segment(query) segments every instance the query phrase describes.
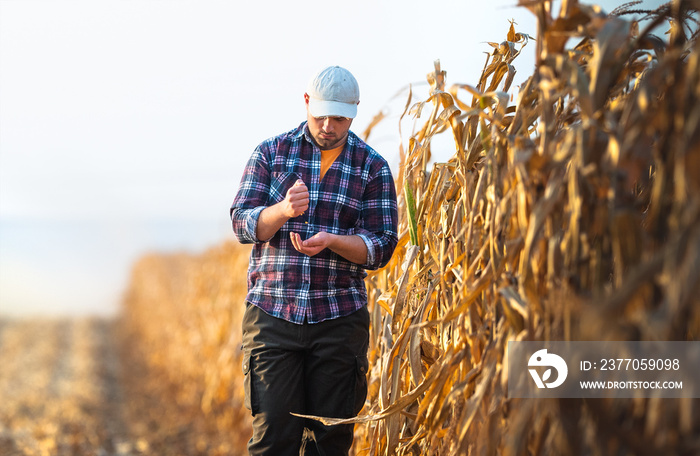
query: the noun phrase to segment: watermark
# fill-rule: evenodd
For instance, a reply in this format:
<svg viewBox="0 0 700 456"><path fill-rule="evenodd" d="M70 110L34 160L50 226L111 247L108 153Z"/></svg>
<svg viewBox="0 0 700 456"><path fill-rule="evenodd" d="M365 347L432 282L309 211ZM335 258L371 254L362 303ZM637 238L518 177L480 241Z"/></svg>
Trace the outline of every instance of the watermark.
<svg viewBox="0 0 700 456"><path fill-rule="evenodd" d="M675 341L657 342L612 341L602 342L538 342L510 341L508 345L507 357L508 379L508 398L536 398L541 397L564 398L613 398L636 397L686 398L700 398L700 342L679 342Z"/></svg>
<svg viewBox="0 0 700 456"><path fill-rule="evenodd" d="M563 358L555 354L547 353L547 349L541 349L534 353L530 358L528 365L528 369L537 387L541 389L545 388L555 388L560 386L565 380L568 374L568 367ZM543 383L551 377L552 369L555 369L557 373L556 380L548 383ZM543 367L547 367L541 378L536 367Z"/></svg>

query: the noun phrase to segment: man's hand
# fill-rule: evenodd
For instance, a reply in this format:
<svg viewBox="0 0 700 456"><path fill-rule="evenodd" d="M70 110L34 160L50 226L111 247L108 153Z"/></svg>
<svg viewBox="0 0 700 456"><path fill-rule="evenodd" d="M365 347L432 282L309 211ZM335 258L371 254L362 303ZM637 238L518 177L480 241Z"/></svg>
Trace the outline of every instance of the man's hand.
<svg viewBox="0 0 700 456"><path fill-rule="evenodd" d="M309 206L309 195L308 188L301 179L298 179L292 187L288 189L284 200L266 208L260 213L256 229L256 235L260 240L265 241L271 239L280 228L291 218L299 216L305 212Z"/></svg>
<svg viewBox="0 0 700 456"><path fill-rule="evenodd" d="M361 265L367 263L367 247L364 241L358 235L338 235L325 232L320 232L311 237L303 242L298 233L292 232L290 236L293 246L299 252L309 256L313 256L328 248L334 252L347 260Z"/></svg>
<svg viewBox="0 0 700 456"><path fill-rule="evenodd" d="M301 236L297 233L293 232L289 234L294 248L299 252L309 256L314 256L329 246L331 242L331 234L324 232L320 232L305 241L302 241Z"/></svg>
<svg viewBox="0 0 700 456"><path fill-rule="evenodd" d="M309 204L309 194L308 189L304 182L299 178L292 187L288 189L283 204L282 208L284 215L288 218L298 217L308 210Z"/></svg>

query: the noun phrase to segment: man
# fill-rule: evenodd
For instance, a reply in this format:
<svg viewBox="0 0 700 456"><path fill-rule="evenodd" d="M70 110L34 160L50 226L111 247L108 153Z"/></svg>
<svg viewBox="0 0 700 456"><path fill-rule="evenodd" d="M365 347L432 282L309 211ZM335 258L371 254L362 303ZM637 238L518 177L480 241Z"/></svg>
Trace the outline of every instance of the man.
<svg viewBox="0 0 700 456"><path fill-rule="evenodd" d="M250 259L246 308L242 325L246 402L253 415L253 435L247 447L251 455L296 455L301 454L346 455L352 445L354 425L324 426L320 422L296 417L291 413L340 418L355 417L363 406L367 393L369 314L366 307L365 270L380 268L388 262L397 244L397 208L395 187L389 166L383 158L349 130L359 103L359 87L353 75L344 68L333 66L323 70L312 79L304 96L308 119L295 129L265 141L256 148L247 165L231 210L233 230L240 243L254 243Z"/></svg>

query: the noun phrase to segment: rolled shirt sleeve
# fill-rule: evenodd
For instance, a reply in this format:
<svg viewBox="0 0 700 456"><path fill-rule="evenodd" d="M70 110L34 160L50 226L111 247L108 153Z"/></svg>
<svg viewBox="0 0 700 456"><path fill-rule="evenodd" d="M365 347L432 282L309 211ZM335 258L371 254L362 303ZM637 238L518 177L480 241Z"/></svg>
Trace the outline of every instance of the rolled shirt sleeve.
<svg viewBox="0 0 700 456"><path fill-rule="evenodd" d="M249 244L261 242L265 242L267 240L259 240L257 237L257 225L260 214L265 208L261 206L251 209L232 209L231 213L232 223L234 234L238 241L243 244Z"/></svg>
<svg viewBox="0 0 700 456"><path fill-rule="evenodd" d="M372 177L366 186L362 206L361 226L356 228L353 233L361 237L367 246L368 252L367 262L363 267L370 270L376 270L386 265L389 261L398 242L398 215L396 190L394 180L388 165L382 160L377 162L372 173Z"/></svg>
<svg viewBox="0 0 700 456"><path fill-rule="evenodd" d="M368 236L364 234L359 233L357 234L363 241L367 249L367 259L365 265L366 266L374 264L375 258L374 249L374 245Z"/></svg>
<svg viewBox="0 0 700 456"><path fill-rule="evenodd" d="M245 167L238 191L230 210L233 232L238 241L243 244L266 242L268 240L259 240L256 233L258 220L261 212L267 207L270 188L270 174L266 156L261 146L258 146Z"/></svg>

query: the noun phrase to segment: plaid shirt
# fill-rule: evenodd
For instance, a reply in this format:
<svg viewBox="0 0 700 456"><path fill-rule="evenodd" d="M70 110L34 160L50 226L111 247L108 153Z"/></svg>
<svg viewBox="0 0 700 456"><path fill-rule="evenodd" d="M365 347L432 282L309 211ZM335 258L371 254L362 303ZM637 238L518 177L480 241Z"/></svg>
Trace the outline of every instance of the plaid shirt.
<svg viewBox="0 0 700 456"><path fill-rule="evenodd" d="M233 231L240 243L254 243L249 263L247 300L271 315L295 323L314 323L351 314L366 304L365 269L377 269L389 262L397 243L397 227L398 219L395 184L389 167L385 160L353 133L349 132L344 150L320 181L321 155L304 122L296 129L265 141L256 148L245 169L238 192L231 209ZM270 240L257 240L256 231L258 218L263 209L283 200L287 191L299 178L307 184L310 197L309 209L301 216L289 219ZM368 257L364 265L352 263L328 249L310 257L295 250L290 239L290 232L299 232L304 240L320 231L342 235L359 235L367 245Z"/></svg>

